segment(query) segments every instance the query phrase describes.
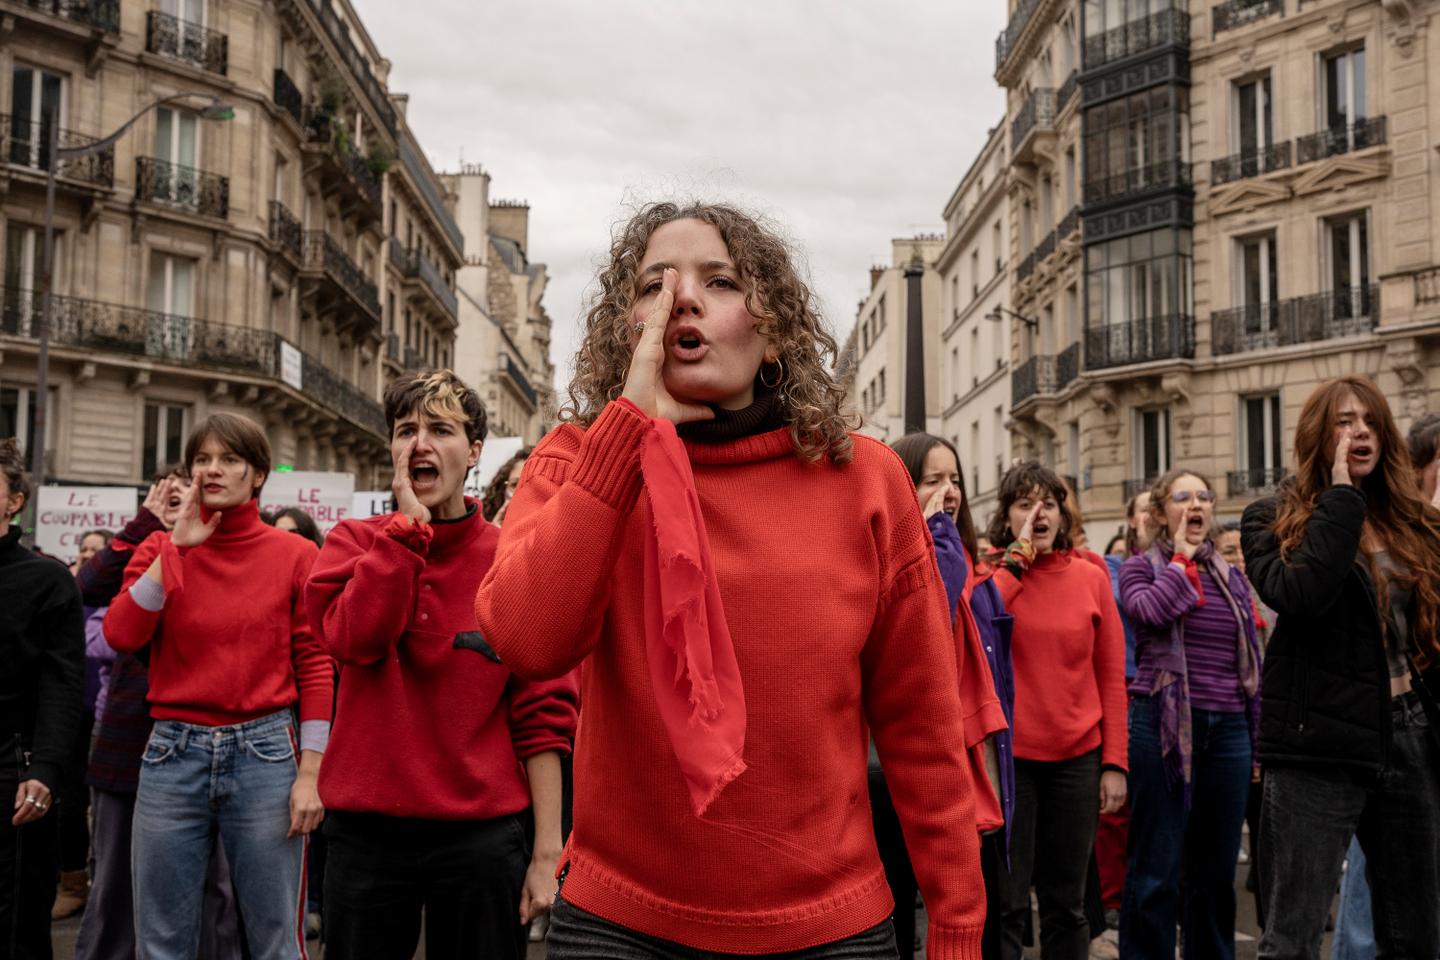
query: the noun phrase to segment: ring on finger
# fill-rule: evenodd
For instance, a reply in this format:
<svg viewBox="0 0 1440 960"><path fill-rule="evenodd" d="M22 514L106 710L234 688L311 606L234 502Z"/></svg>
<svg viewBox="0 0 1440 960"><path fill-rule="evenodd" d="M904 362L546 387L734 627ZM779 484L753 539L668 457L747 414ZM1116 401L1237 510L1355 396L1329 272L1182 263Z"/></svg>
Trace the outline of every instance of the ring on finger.
<svg viewBox="0 0 1440 960"><path fill-rule="evenodd" d="M633 324L632 329L636 336L642 336L646 328L646 322L642 320Z"/></svg>
<svg viewBox="0 0 1440 960"><path fill-rule="evenodd" d="M27 795L26 802L32 805L39 807L42 805L36 795Z"/></svg>

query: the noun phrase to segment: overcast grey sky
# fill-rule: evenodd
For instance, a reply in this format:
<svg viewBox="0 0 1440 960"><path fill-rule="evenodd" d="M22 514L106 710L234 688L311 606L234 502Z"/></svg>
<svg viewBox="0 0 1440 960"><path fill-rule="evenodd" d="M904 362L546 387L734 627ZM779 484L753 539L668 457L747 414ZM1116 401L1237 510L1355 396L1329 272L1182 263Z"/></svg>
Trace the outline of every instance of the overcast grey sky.
<svg viewBox="0 0 1440 960"><path fill-rule="evenodd" d="M1004 23L1005 0L914 0L905 4L841 0L521 0L505 3L452 0L351 0L384 56L392 61L390 90L410 94L408 120L436 169L455 169L460 159L481 163L492 176L492 197L530 201L530 257L548 264L552 278L544 301L556 324L552 352L562 390L598 259L608 247L611 227L635 204L655 199L721 199L739 202L777 220L801 249L832 329L842 338L853 324L857 302L867 293L869 266L889 261L890 238L943 229L943 205L1003 111L1004 99L993 79L994 39Z"/></svg>

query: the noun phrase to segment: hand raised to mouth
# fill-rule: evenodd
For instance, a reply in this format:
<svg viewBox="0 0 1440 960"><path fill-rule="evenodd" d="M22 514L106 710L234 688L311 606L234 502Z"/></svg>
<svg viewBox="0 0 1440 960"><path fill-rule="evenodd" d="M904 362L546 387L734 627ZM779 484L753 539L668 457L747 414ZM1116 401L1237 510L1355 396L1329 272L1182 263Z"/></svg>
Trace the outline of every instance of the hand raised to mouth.
<svg viewBox="0 0 1440 960"><path fill-rule="evenodd" d="M665 333L673 307L675 287L678 283L678 273L672 268L666 268L662 275L662 288L634 346L631 363L622 395L649 417L668 419L678 424L698 420L714 419L714 411L703 405L683 403L671 396L663 381L663 368L665 357Z"/></svg>
<svg viewBox="0 0 1440 960"><path fill-rule="evenodd" d="M398 511L417 523L429 523L432 514L419 500L413 488L410 464L414 449L418 443L418 437L411 439L402 449L396 460L394 475L392 481L392 491L396 498Z"/></svg>

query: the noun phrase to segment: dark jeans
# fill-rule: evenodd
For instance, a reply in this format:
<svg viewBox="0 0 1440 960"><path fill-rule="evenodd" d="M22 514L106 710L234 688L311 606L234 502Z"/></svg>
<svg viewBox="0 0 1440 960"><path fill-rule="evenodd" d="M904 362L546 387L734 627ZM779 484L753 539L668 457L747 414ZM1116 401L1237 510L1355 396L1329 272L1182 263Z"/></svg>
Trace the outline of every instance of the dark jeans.
<svg viewBox="0 0 1440 960"><path fill-rule="evenodd" d="M1267 766L1263 791L1260 866L1268 917L1258 954L1262 958L1318 958L1327 915L1351 836L1357 837L1366 856L1378 956L1424 960L1440 956L1440 772L1440 757L1418 698L1412 693L1392 699L1391 716L1393 739L1387 763L1378 776L1338 767Z"/></svg>
<svg viewBox="0 0 1440 960"><path fill-rule="evenodd" d="M1087 875L1098 822L1100 767L1099 749L1069 760L1050 762L1016 759L1015 804L1010 853L1011 875L1005 886L1001 946L1003 960L1021 960L1024 934L1030 912L1030 888L1033 880L1039 900L1043 960L1087 960L1090 936L1085 907Z"/></svg>
<svg viewBox="0 0 1440 960"><path fill-rule="evenodd" d="M1130 703L1128 792L1131 808L1128 861L1119 936L1121 958L1175 957L1177 917L1183 928L1185 957L1233 959L1236 904L1234 882L1252 768L1252 750L1247 715L1192 709L1192 791L1188 811L1182 787L1169 783L1161 754L1157 713L1150 698L1138 697ZM1185 876L1183 908L1181 901L1181 865Z"/></svg>
<svg viewBox="0 0 1440 960"><path fill-rule="evenodd" d="M872 812L872 820L878 850L895 905L891 919L901 960L909 960L913 957L916 925L916 900L918 885L909 856L898 817L882 774L872 770L869 776L869 789Z"/></svg>
<svg viewBox="0 0 1440 960"><path fill-rule="evenodd" d="M62 778L55 796L55 813L58 819L59 843L59 866L64 873L87 870L90 848L89 818L90 792L86 780L91 735L94 723L93 715L86 711L77 727L70 757L62 772Z"/></svg>
<svg viewBox="0 0 1440 960"><path fill-rule="evenodd" d="M0 824L0 960L49 960L52 956L50 918L58 880L58 860L57 819L53 807L41 818L18 828L11 825L13 799L17 793L23 761L19 737L9 737L0 742Z"/></svg>
<svg viewBox="0 0 1440 960"><path fill-rule="evenodd" d="M526 930L519 922L520 895L530 857L523 815L512 815L481 821L440 821L332 811L323 823L328 845L324 895L325 953L327 960L409 960L418 947L423 911L426 955L432 957L522 958L527 945Z"/></svg>
<svg viewBox="0 0 1440 960"><path fill-rule="evenodd" d="M741 955L714 952L689 947L626 929L557 898L551 913L551 923L547 940L547 960L720 960ZM897 955L893 926L888 920L868 930L842 940L801 950L779 954L759 955L792 960L895 960Z"/></svg>
<svg viewBox="0 0 1440 960"><path fill-rule="evenodd" d="M981 947L982 960L998 960L1002 955L1003 892L1009 880L1009 868L1004 829L981 836L980 850L982 874L987 904Z"/></svg>

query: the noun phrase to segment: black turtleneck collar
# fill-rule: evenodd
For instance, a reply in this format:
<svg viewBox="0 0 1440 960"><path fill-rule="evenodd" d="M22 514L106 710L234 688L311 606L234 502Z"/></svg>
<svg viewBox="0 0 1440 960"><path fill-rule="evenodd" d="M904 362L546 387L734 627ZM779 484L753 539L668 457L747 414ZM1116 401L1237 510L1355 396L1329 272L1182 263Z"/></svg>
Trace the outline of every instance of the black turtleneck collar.
<svg viewBox="0 0 1440 960"><path fill-rule="evenodd" d="M746 407L736 410L729 410L716 406L711 407L715 414L715 419L695 421L679 425L677 429L679 436L688 441L703 443L723 443L772 431L785 426L781 408L774 390L763 385L757 378L753 403Z"/></svg>

